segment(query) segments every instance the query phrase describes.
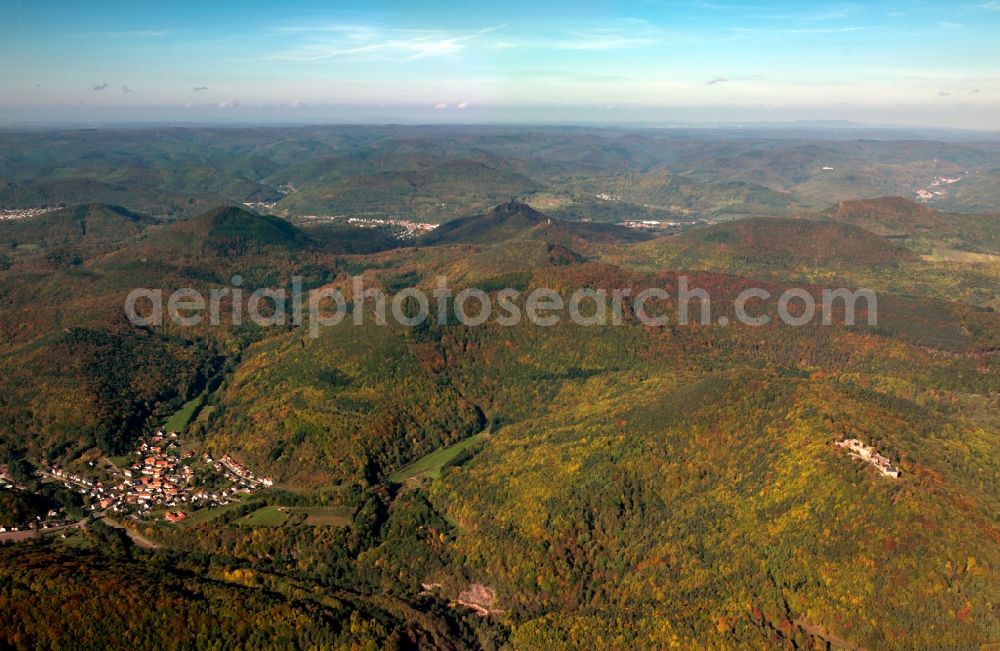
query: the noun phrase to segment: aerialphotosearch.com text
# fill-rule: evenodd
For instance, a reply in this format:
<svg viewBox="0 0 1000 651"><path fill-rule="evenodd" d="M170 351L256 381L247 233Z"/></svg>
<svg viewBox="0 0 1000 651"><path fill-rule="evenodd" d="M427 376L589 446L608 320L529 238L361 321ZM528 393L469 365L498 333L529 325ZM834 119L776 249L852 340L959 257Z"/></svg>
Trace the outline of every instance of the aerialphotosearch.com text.
<svg viewBox="0 0 1000 651"><path fill-rule="evenodd" d="M429 290L411 286L389 295L377 286L366 286L363 276L351 277L349 299L340 289L329 285L304 291L302 278L294 277L290 288L244 289L242 277L236 275L227 287L214 287L205 292L190 287L173 290L135 288L126 297L124 309L129 321L138 326L160 326L167 322L183 327L252 323L259 326L307 326L310 337L317 338L323 329L343 323L387 325L390 318L399 324L416 328L432 317L437 325L456 324L475 327L490 323L511 328L525 321L539 327L551 327L567 319L580 326L622 325L632 318L645 326L729 325L734 322L751 327L761 327L776 321L794 328L811 324L853 326L860 314L870 326L877 325L877 296L870 290L789 288L778 294L760 287L747 288L725 301L726 314L713 316L712 298L707 290L692 285L688 276L678 275L674 294L663 288L582 288L566 295L550 288L539 287L526 292L512 287L488 292L472 287L455 291L444 276L438 277Z"/></svg>

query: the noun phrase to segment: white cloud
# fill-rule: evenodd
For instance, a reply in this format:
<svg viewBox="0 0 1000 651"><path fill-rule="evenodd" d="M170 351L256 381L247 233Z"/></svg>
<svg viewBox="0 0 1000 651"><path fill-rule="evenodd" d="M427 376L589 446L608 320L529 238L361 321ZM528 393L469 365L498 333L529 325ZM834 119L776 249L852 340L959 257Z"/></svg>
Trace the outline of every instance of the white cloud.
<svg viewBox="0 0 1000 651"><path fill-rule="evenodd" d="M441 57L455 55L461 52L470 41L502 27L491 27L473 31L449 32L437 30L403 29L381 29L360 25L326 25L313 27L306 26L280 28L278 32L290 32L312 35L299 39L302 43L273 55L274 59L305 62L339 58L366 60L406 61L428 57Z"/></svg>
<svg viewBox="0 0 1000 651"><path fill-rule="evenodd" d="M437 103L434 108L437 109L447 109L449 105L446 103Z"/></svg>
<svg viewBox="0 0 1000 651"><path fill-rule="evenodd" d="M317 61L341 57L392 60L409 60L432 56L440 56L456 54L462 50L463 46L456 38L426 36L407 39L391 39L359 45L350 45L338 43L321 44L317 43L302 46L296 49L277 54L274 58L293 61Z"/></svg>
<svg viewBox="0 0 1000 651"><path fill-rule="evenodd" d="M270 58L281 60L309 62L338 58L372 61L405 61L431 57L446 57L458 55L472 49L501 50L513 48L551 50L601 51L644 47L652 45L674 35L651 31L645 25L565 32L525 32L502 38L492 38L492 34L505 30L506 24L473 30L455 31L411 29L381 29L360 25L323 25L279 28L278 33L294 33L298 35L296 44L287 49L273 54Z"/></svg>
<svg viewBox="0 0 1000 651"><path fill-rule="evenodd" d="M462 101L464 102L460 102L457 106L458 109L463 110L469 107L470 103L466 101Z"/></svg>

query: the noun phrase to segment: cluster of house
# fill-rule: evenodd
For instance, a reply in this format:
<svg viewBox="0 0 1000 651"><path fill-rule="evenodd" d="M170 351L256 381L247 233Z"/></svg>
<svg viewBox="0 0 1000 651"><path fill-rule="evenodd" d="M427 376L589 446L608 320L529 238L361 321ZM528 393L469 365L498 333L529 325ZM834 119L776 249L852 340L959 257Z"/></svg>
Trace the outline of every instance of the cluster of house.
<svg viewBox="0 0 1000 651"><path fill-rule="evenodd" d="M266 209L273 209L277 205L277 201L272 202L256 201L254 202L243 202L243 206L244 205L250 208L257 209L263 208Z"/></svg>
<svg viewBox="0 0 1000 651"><path fill-rule="evenodd" d="M835 443L838 447L847 449L852 457L857 458L866 462L873 466L882 474L887 477L896 478L900 477L900 472L897 468L893 467L889 459L879 453L874 447L868 446L858 439L848 439Z"/></svg>
<svg viewBox="0 0 1000 651"><path fill-rule="evenodd" d="M681 222L677 221L643 220L629 220L617 223L617 225L627 228L645 230L662 230L666 231L675 230L680 231L695 225L708 225L714 223L711 220L699 219L698 220Z"/></svg>
<svg viewBox="0 0 1000 651"><path fill-rule="evenodd" d="M69 522L63 509L58 510L50 509L45 516L40 515L36 515L33 521L23 527L11 526L0 524L0 534L5 533L16 533L22 530L46 530L66 526Z"/></svg>
<svg viewBox="0 0 1000 651"><path fill-rule="evenodd" d="M415 222L410 220L389 218L385 219L373 218L360 218L352 217L347 220L349 223L362 228L375 228L383 226L394 226L402 228L404 232L399 237L411 237L418 234L431 231L437 228L437 224Z"/></svg>
<svg viewBox="0 0 1000 651"><path fill-rule="evenodd" d="M208 470L232 483L229 487L218 489L201 488L195 485L194 451L181 449L176 432L166 433L159 431L153 436L141 442L135 452L136 460L120 471L111 470L113 480L107 484L71 473L55 465L38 473L42 476L61 481L70 489L90 497L92 511L110 510L116 513L141 513L160 506L168 508L165 518L172 523L186 518L186 513L177 508L184 505L194 508L222 506L237 500L241 494L248 494L257 488L273 486L273 481L266 477L259 477L227 454L217 462L206 454L202 457Z"/></svg>
<svg viewBox="0 0 1000 651"><path fill-rule="evenodd" d="M242 487L251 487L256 485L268 487L273 486L273 479L266 477L258 477L248 468L238 462L226 453L218 462L227 472L227 477L236 485Z"/></svg>
<svg viewBox="0 0 1000 651"><path fill-rule="evenodd" d="M940 188L947 185L952 185L962 180L961 177L939 177L930 183L927 188L921 188L916 191L917 197L923 201L927 201L947 196L947 193L942 189L933 189Z"/></svg>
<svg viewBox="0 0 1000 651"><path fill-rule="evenodd" d="M267 209L271 209L275 208L278 202L286 196L297 191L292 184L291 182L278 186L277 191L282 195L280 199L271 202L259 201L242 202L246 206L255 209L263 208Z"/></svg>
<svg viewBox="0 0 1000 651"><path fill-rule="evenodd" d="M0 522L0 534L5 533L15 533L22 530L35 529L47 529L67 525L65 509L61 508L57 510L53 509L48 510L46 515L36 515L33 520L26 527ZM24 489L16 484L7 474L6 466L0 466L0 490L19 491Z"/></svg>
<svg viewBox="0 0 1000 651"><path fill-rule="evenodd" d="M661 221L655 220L628 220L619 224L623 227L635 229L658 229L664 226Z"/></svg>
<svg viewBox="0 0 1000 651"><path fill-rule="evenodd" d="M21 219L39 216L58 209L54 207L46 207L44 208L29 208L7 209L0 210L0 221Z"/></svg>

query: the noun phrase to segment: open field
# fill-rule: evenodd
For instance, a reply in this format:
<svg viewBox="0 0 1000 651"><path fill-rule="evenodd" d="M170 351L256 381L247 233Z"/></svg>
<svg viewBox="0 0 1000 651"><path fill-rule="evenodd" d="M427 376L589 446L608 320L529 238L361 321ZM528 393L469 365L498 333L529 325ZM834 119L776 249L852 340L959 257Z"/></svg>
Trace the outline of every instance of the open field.
<svg viewBox="0 0 1000 651"><path fill-rule="evenodd" d="M189 513L187 518L183 521L182 525L195 525L210 521L230 511L237 509L243 505L241 502L234 502L228 505L202 509Z"/></svg>
<svg viewBox="0 0 1000 651"><path fill-rule="evenodd" d="M287 523L303 523L309 526L322 526L345 527L351 524L354 510L352 507L338 506L316 507L293 507L265 506L237 520L236 524L252 527L279 527Z"/></svg>
<svg viewBox="0 0 1000 651"><path fill-rule="evenodd" d="M176 432L183 433L193 419L204 402L204 396L200 395L186 403L165 422L163 427L166 432Z"/></svg>
<svg viewBox="0 0 1000 651"><path fill-rule="evenodd" d="M435 479L439 477L441 468L445 464L455 459L460 453L473 447L485 437L486 433L484 432L468 438L453 445L439 449L423 457L389 476L390 482L401 483L410 479L425 476Z"/></svg>
<svg viewBox="0 0 1000 651"><path fill-rule="evenodd" d="M305 514L305 524L312 526L334 526L345 527L350 525L352 521L354 509L351 507L336 506L332 507L299 507L290 509L291 513L301 514Z"/></svg>
<svg viewBox="0 0 1000 651"><path fill-rule="evenodd" d="M266 506L243 517L236 521L238 524L253 527L278 527L285 523L289 517L288 510L281 507L271 506Z"/></svg>

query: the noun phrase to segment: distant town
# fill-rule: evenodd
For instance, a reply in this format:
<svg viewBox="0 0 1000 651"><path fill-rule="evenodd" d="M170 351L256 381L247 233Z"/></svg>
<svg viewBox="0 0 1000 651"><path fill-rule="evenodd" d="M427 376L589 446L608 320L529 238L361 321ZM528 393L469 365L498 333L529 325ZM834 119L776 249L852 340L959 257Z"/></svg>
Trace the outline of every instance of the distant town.
<svg viewBox="0 0 1000 651"><path fill-rule="evenodd" d="M38 207L26 208L4 209L0 210L0 221L10 221L28 218L35 217L57 210L64 206L53 206L51 207Z"/></svg>
<svg viewBox="0 0 1000 651"><path fill-rule="evenodd" d="M377 218L367 218L351 217L346 222L362 228L375 228L388 226L397 227L403 229L399 236L401 239L418 235L422 233L431 231L437 228L438 224L415 222L403 219L387 218L383 219Z"/></svg>
<svg viewBox="0 0 1000 651"><path fill-rule="evenodd" d="M262 201L257 201L243 202L243 205L255 209L265 208L269 210L275 208L280 201L290 194L294 193L297 191L291 182L278 186L277 190L281 197L273 201L268 202Z"/></svg>
<svg viewBox="0 0 1000 651"><path fill-rule="evenodd" d="M961 181L963 177L936 177L927 187L916 190L916 194L917 198L925 202L945 198L947 195L946 187L957 183Z"/></svg>

